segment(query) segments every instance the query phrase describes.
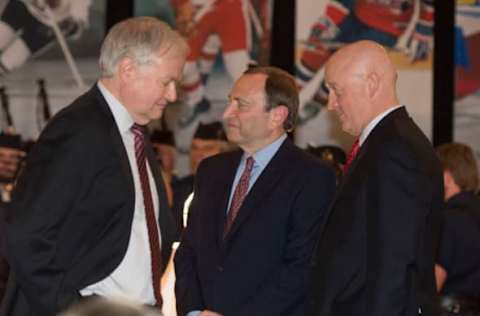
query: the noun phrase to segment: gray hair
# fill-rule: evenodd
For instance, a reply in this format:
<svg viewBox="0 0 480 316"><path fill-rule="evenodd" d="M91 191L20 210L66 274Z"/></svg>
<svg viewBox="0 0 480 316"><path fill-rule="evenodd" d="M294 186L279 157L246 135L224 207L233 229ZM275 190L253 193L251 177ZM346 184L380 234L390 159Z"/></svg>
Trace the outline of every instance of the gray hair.
<svg viewBox="0 0 480 316"><path fill-rule="evenodd" d="M132 58L136 63L141 65L150 63L156 56L162 56L171 50L180 55L187 55L189 51L188 45L181 35L175 31L167 24L154 17L133 17L120 22L113 26L108 33L102 45L100 53L99 63L101 71L101 77L112 77L115 73L119 61L126 57Z"/></svg>

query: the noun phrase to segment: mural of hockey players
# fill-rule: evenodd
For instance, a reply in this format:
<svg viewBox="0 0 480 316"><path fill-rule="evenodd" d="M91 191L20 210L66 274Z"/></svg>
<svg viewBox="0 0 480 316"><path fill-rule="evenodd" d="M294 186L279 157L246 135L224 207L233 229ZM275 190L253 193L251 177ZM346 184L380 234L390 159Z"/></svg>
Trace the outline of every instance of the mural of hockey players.
<svg viewBox="0 0 480 316"><path fill-rule="evenodd" d="M52 29L52 21L46 8L50 9L63 36L71 38L78 37L81 33L88 25L88 12L91 4L91 0L11 0L5 2L0 19L0 74L4 75L23 65L29 58L39 53L50 44L56 40L54 32Z"/></svg>
<svg viewBox="0 0 480 316"><path fill-rule="evenodd" d="M199 114L206 112L210 109L211 105L205 94L205 87L201 79L201 75L198 63L205 45L209 41L218 47L215 37L211 38L211 34L216 34L219 40L224 64L229 76L234 80L238 78L246 68L250 59L248 52L251 37L246 0L173 0L177 15L176 26L188 39L191 51L184 69L183 88L185 95L185 111L179 116L178 125L182 129L193 123Z"/></svg>
<svg viewBox="0 0 480 316"><path fill-rule="evenodd" d="M474 150L480 158L480 126L480 59L477 57L480 56L480 2L473 0L456 0L455 64L455 97L456 97L454 110L455 114L454 123L454 135L455 141L469 144Z"/></svg>
<svg viewBox="0 0 480 316"><path fill-rule="evenodd" d="M459 99L473 94L480 89L480 60L477 56L480 54L480 2L464 0L462 1L457 1L456 24L455 32L456 39L455 53L456 75L456 98Z"/></svg>
<svg viewBox="0 0 480 316"><path fill-rule="evenodd" d="M211 34L207 39L204 46L201 51L200 56L197 62L198 68L200 74L201 80L204 86L208 83L208 78L212 71L218 55L221 49L221 42L219 36L216 34Z"/></svg>
<svg viewBox="0 0 480 316"><path fill-rule="evenodd" d="M268 64L269 60L271 23L271 16L272 0L251 0L247 2L249 19L253 27L252 38L258 42L257 46L253 41L249 53L251 61L253 60L259 64ZM221 50L221 41L218 35L212 32L208 37L202 49L197 63L201 79L204 86L207 84L209 75L212 73L218 55Z"/></svg>
<svg viewBox="0 0 480 316"><path fill-rule="evenodd" d="M433 20L433 0L329 0L325 2L324 12L312 25L300 56L296 63L295 72L298 84L301 89L310 82L315 75L320 71L331 54L338 48L344 44L363 39L373 40L387 47L403 50L408 56L411 63L428 58L432 50ZM312 99L305 103L300 112L300 124L304 123L313 118L319 113L321 106L326 104L327 91L321 79L320 85L313 95ZM417 5L419 13L415 15ZM407 42L400 41L407 37Z"/></svg>

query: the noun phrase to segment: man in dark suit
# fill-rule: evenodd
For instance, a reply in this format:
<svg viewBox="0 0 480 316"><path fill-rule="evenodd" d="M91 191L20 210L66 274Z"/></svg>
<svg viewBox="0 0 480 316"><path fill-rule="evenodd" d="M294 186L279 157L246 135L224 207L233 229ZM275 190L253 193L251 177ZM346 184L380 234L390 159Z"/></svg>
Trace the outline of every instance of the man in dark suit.
<svg viewBox="0 0 480 316"><path fill-rule="evenodd" d="M13 273L3 306L4 316L50 316L84 297L90 296L121 297L149 305L162 305L159 284L162 270L168 260L172 242L175 238L173 222L153 150L142 132L142 125L160 117L167 103L176 100L175 82L180 78L188 49L183 39L166 24L154 18L143 17L125 20L112 28L103 43L100 56L101 78L92 88L55 116L42 133L31 153L20 177L11 203L12 219L7 225L7 257Z"/></svg>
<svg viewBox="0 0 480 316"><path fill-rule="evenodd" d="M335 191L335 178L333 171L316 159L293 145L285 133L293 129L298 109L298 95L294 79L284 71L271 67L259 67L247 70L234 85L229 97L229 102L224 114L225 125L228 139L239 146L242 150L224 153L208 158L201 163L195 179L194 197L186 230L175 258L177 308L179 315L225 315L274 316L278 315L303 316L308 312L307 292L309 264L319 226Z"/></svg>
<svg viewBox="0 0 480 316"><path fill-rule="evenodd" d="M346 162L346 173L330 209L317 246L313 262L312 288L313 316L350 316L437 315L435 303L434 255L440 219L440 208L443 196L442 171L431 144L409 116L405 108L399 105L395 87L397 74L383 47L371 41L360 41L342 48L331 57L326 67L326 79L329 90L328 108L337 112L344 131L359 137Z"/></svg>

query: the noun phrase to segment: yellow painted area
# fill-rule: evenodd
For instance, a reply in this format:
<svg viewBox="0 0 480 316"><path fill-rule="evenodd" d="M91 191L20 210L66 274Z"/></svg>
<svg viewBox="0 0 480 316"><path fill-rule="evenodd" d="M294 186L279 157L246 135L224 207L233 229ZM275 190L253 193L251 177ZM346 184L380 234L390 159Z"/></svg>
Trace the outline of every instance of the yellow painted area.
<svg viewBox="0 0 480 316"><path fill-rule="evenodd" d="M398 69L408 69L425 70L432 69L432 68L433 57L431 53L426 60L411 62L410 57L405 54L405 53L397 51L393 51L392 50L388 51L389 56Z"/></svg>
<svg viewBox="0 0 480 316"><path fill-rule="evenodd" d="M397 69L427 70L432 69L433 65L433 53L429 55L426 60L416 61L412 63L409 56L405 53L397 50L387 50L389 56L395 65ZM297 61L299 60L303 49L303 42L297 42L295 53L295 57Z"/></svg>
<svg viewBox="0 0 480 316"><path fill-rule="evenodd" d="M459 5L474 5L476 1L477 0L458 0L455 2Z"/></svg>

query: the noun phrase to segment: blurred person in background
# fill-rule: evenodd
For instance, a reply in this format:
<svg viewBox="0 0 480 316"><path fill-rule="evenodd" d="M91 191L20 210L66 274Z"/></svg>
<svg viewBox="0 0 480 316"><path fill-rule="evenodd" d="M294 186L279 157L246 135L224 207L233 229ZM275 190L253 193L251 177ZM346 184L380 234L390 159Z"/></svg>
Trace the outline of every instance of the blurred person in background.
<svg viewBox="0 0 480 316"><path fill-rule="evenodd" d="M165 182L165 187L169 204L171 208L173 201L173 192L172 185L178 180L175 172L177 152L175 144L175 140L172 131L168 130L160 130L156 129L151 133L150 139L153 148L157 156L157 159L161 167L162 176Z"/></svg>
<svg viewBox="0 0 480 316"><path fill-rule="evenodd" d="M337 186L342 179L343 175L343 167L346 161L346 155L345 151L341 148L337 146L331 145L325 145L317 146L307 145L306 151L312 154L329 165L335 172L337 180Z"/></svg>
<svg viewBox="0 0 480 316"><path fill-rule="evenodd" d="M220 153L229 150L231 146L227 140L224 128L222 123L218 121L216 121L209 123L204 123L200 122L193 136L190 151L191 174L184 177L173 185L174 196L172 210L180 231L183 229L188 210L188 202L185 206L187 200L191 200L191 195L193 191L194 179L198 166L202 160L209 157Z"/></svg>
<svg viewBox="0 0 480 316"><path fill-rule="evenodd" d="M441 296L441 305L446 315L476 316L480 314L480 198L476 195L479 187L479 176L476 158L471 148L467 145L459 143L447 143L437 147L436 150L443 167L445 194L445 203L443 213L443 227L435 272L438 290Z"/></svg>
<svg viewBox="0 0 480 316"><path fill-rule="evenodd" d="M20 136L9 134L2 132L0 135L0 194L0 248L0 302L3 297L7 283L9 271L9 267L5 257L4 248L5 222L8 216L6 206L10 203L11 193L14 187L14 183L17 175L25 156L24 146Z"/></svg>

